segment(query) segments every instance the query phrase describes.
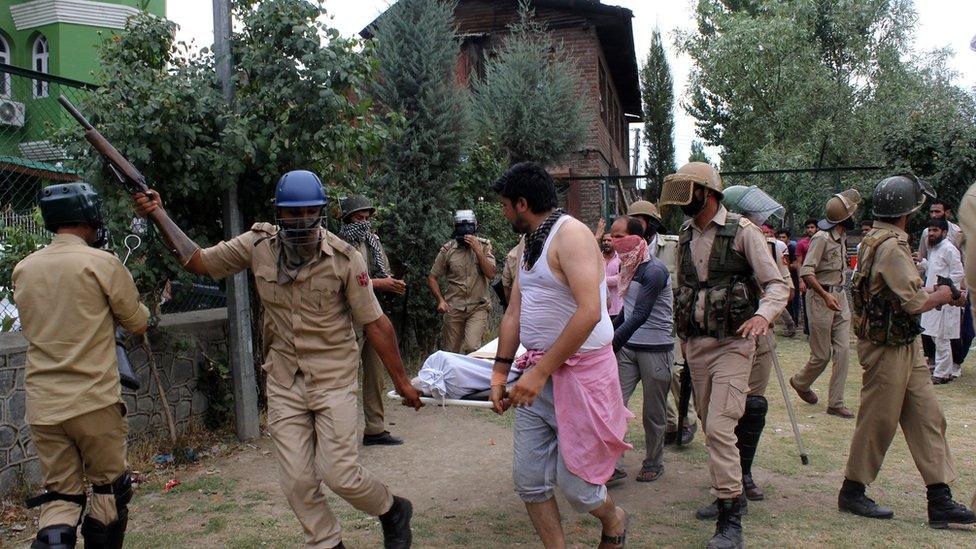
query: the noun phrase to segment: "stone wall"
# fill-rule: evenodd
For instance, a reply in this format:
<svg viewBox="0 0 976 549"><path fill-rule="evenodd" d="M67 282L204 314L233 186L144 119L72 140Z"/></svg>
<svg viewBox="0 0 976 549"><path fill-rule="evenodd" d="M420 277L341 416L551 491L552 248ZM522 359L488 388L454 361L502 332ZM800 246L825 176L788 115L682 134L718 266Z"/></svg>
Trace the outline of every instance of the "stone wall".
<svg viewBox="0 0 976 549"><path fill-rule="evenodd" d="M197 386L198 372L205 360L204 355L214 360L224 360L227 355L227 318L225 309L209 310L163 316L158 326L152 330L150 340L162 383L167 395L178 431L182 432L201 421L207 407L207 399ZM6 496L23 478L34 485L40 481L40 472L35 450L30 437L30 428L25 422L25 395L24 382L27 342L19 333L0 334L0 497ZM165 433L167 429L156 384L152 380L148 358L134 337L130 347L130 360L142 386L137 393L123 389L123 396L128 412L130 440Z"/></svg>

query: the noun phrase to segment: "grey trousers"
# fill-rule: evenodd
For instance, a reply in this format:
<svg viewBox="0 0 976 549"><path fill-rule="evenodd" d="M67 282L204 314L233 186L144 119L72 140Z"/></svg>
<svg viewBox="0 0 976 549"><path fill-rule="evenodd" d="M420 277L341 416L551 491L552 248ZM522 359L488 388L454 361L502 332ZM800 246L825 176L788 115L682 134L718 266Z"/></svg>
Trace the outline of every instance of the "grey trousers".
<svg viewBox="0 0 976 549"><path fill-rule="evenodd" d="M581 513L589 512L601 506L607 498L606 486L592 484L573 474L566 468L559 449L557 424L553 398L552 380L550 378L530 407L515 408L513 478L517 494L525 503L542 503L552 498L555 486L559 488L574 510Z"/></svg>
<svg viewBox="0 0 976 549"><path fill-rule="evenodd" d="M658 472L663 471L663 456L664 438L667 422L666 405L672 377L673 351L657 352L638 351L624 347L617 352L618 370L624 404L627 405L639 381L643 386L643 408L642 419L645 436L646 455L642 465L642 470ZM617 465L619 469L624 458L622 456Z"/></svg>

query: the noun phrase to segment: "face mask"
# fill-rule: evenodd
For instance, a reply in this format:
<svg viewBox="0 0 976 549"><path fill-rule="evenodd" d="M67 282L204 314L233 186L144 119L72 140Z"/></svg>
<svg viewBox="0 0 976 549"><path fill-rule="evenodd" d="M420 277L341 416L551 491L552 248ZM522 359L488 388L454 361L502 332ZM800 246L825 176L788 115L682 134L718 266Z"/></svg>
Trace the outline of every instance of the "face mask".
<svg viewBox="0 0 976 549"><path fill-rule="evenodd" d="M661 226L661 222L655 218L651 217L647 219L647 227L644 234L645 239L650 239L654 237L660 230Z"/></svg>
<svg viewBox="0 0 976 549"><path fill-rule="evenodd" d="M467 247L467 243L464 241L464 237L468 235L472 235L476 234L476 224L469 222L456 223L454 227L454 237L460 247Z"/></svg>
<svg viewBox="0 0 976 549"><path fill-rule="evenodd" d="M844 229L849 231L854 229L855 225L855 224L852 218L848 218L843 221L840 224Z"/></svg>
<svg viewBox="0 0 976 549"><path fill-rule="evenodd" d="M696 193L693 197L692 201L688 204L681 206L681 209L684 214L689 217L694 217L704 209L706 202L704 193L699 197Z"/></svg>
<svg viewBox="0 0 976 549"><path fill-rule="evenodd" d="M284 243L292 245L299 245L310 244L318 241L319 235L319 230L322 221L320 216L280 219L278 221L282 228L282 233L281 238Z"/></svg>

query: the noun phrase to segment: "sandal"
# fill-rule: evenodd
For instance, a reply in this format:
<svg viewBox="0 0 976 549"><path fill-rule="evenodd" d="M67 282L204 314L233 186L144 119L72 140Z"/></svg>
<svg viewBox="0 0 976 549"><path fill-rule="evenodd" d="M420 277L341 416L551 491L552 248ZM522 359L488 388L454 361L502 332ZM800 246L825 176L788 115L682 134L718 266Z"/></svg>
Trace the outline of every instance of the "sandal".
<svg viewBox="0 0 976 549"><path fill-rule="evenodd" d="M624 509L624 529L622 534L615 536L609 536L601 532L601 540L597 549L624 549L629 525L629 515Z"/></svg>
<svg viewBox="0 0 976 549"><path fill-rule="evenodd" d="M638 482L653 482L659 479L664 473L663 469L659 470L647 469L641 469L637 476L634 478Z"/></svg>

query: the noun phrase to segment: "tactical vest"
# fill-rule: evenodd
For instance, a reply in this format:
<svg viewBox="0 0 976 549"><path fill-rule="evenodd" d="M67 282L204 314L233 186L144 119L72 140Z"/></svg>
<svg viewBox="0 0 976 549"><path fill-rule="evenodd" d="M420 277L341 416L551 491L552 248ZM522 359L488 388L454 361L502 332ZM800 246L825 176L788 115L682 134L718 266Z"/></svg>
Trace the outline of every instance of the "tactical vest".
<svg viewBox="0 0 976 549"><path fill-rule="evenodd" d="M877 250L886 240L896 237L895 233L873 231L861 240L858 262L858 268L852 280L852 307L855 333L859 339L865 339L877 345L888 346L908 345L914 342L918 334L922 333L920 322L920 315L907 312L902 308L900 299L887 285L879 292L872 295L870 291L871 276Z"/></svg>
<svg viewBox="0 0 976 549"><path fill-rule="evenodd" d="M699 280L691 255L692 228L689 224L679 237L679 246L681 253L678 281L675 291L675 325L678 336L683 339L705 336L721 339L734 336L740 326L754 316L758 307L760 291L751 266L745 256L734 249L734 241L740 226L740 215L729 213L724 226L718 228L709 254L707 279L704 283ZM705 291L704 315L701 323L695 322L695 309L700 289Z"/></svg>

